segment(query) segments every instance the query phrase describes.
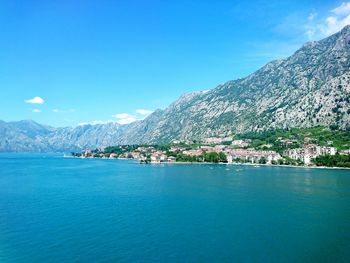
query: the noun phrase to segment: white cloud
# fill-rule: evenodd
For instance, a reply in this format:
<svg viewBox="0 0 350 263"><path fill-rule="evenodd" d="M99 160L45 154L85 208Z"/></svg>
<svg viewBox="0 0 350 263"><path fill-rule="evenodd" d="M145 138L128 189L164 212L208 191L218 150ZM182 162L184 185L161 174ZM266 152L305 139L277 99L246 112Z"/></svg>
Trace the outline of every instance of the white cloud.
<svg viewBox="0 0 350 263"><path fill-rule="evenodd" d="M59 111L59 109L53 109L52 111L56 113L60 112Z"/></svg>
<svg viewBox="0 0 350 263"><path fill-rule="evenodd" d="M349 25L350 23L350 11L349 14L347 16L343 17L334 16L330 16L326 18L326 22L325 24L320 26L320 29L322 33L326 36L333 34L337 32L347 25Z"/></svg>
<svg viewBox="0 0 350 263"><path fill-rule="evenodd" d="M138 120L139 119L137 119L134 117L130 117L128 118L120 119L116 121L118 124L123 124L121 125L125 124L129 124Z"/></svg>
<svg viewBox="0 0 350 263"><path fill-rule="evenodd" d="M111 116L115 118L118 120L106 120L108 121L97 120L89 122L82 122L78 124L79 126L90 125L105 124L114 122L122 125L127 124L129 124L136 121L141 120L147 116L140 113L142 116L135 115L127 113L118 113L120 114L115 114Z"/></svg>
<svg viewBox="0 0 350 263"><path fill-rule="evenodd" d="M119 124L128 124L136 121L137 120L138 120L135 116L127 113L118 113L120 114L111 115L119 120L115 121Z"/></svg>
<svg viewBox="0 0 350 263"><path fill-rule="evenodd" d="M341 30L345 26L350 24L350 2L343 2L341 5L329 11L328 15L322 19L315 19L316 16L314 12L310 14L308 18L308 22L305 26L305 35L311 40L323 38L333 34Z"/></svg>
<svg viewBox="0 0 350 263"><path fill-rule="evenodd" d="M81 122L77 124L79 125L78 126L90 125L89 124L88 122Z"/></svg>
<svg viewBox="0 0 350 263"><path fill-rule="evenodd" d="M152 110L142 109L137 109L136 111L135 109L135 114L123 113L115 114L111 116L115 118L119 119L116 122L119 124L127 124L144 119L153 112Z"/></svg>
<svg viewBox="0 0 350 263"><path fill-rule="evenodd" d="M142 120L154 111L143 109L137 109L135 114L124 113L120 113L112 115L112 117L116 118L118 120L111 120L103 121L99 120L90 122L82 122L77 125L81 126L88 125L105 124L113 122L123 125L125 124L129 124L136 121ZM57 110L57 112L61 112L61 110L55 109L52 111Z"/></svg>
<svg viewBox="0 0 350 263"><path fill-rule="evenodd" d="M346 15L350 13L350 2L344 2L339 6L330 11L333 13L337 15Z"/></svg>
<svg viewBox="0 0 350 263"><path fill-rule="evenodd" d="M136 113L143 115L148 115L152 113L153 111L152 110L142 109L138 109L137 108Z"/></svg>
<svg viewBox="0 0 350 263"><path fill-rule="evenodd" d="M40 113L42 111L39 109L32 109L32 112L36 113Z"/></svg>
<svg viewBox="0 0 350 263"><path fill-rule="evenodd" d="M38 96L35 96L35 97L31 99L25 100L26 103L33 104L44 104L45 100Z"/></svg>
<svg viewBox="0 0 350 263"><path fill-rule="evenodd" d="M118 119L124 119L133 117L133 116L127 113L120 113L118 114L112 115L112 117L114 117Z"/></svg>

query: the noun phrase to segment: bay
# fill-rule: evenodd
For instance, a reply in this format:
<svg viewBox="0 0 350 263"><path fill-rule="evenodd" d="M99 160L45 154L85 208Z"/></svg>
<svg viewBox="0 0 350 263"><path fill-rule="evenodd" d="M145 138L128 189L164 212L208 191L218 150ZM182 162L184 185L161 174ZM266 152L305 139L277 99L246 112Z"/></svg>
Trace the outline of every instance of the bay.
<svg viewBox="0 0 350 263"><path fill-rule="evenodd" d="M54 155L32 154L4 154L0 155L0 262L195 262L350 262L350 170L343 170L271 167L259 167L232 165L198 165L192 164L144 165L128 160L75 159Z"/></svg>

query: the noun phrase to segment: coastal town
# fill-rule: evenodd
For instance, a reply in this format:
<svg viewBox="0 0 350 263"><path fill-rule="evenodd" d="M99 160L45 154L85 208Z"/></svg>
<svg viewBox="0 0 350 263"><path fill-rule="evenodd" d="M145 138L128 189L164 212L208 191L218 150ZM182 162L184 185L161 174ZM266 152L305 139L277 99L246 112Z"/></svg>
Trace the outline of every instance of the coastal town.
<svg viewBox="0 0 350 263"><path fill-rule="evenodd" d="M226 163L231 164L235 163L248 164L286 165L309 166L331 166L350 167L350 149L338 149L331 140L318 144L318 139L306 136L301 139L287 139L282 137L278 137L271 143L267 143L256 145L256 140L252 139L238 139L214 137L205 138L202 142L173 140L172 143L164 145L124 145L108 147L101 149L88 149L78 153L72 153L73 157L88 158L113 158L134 159L142 163L160 164L161 163Z"/></svg>

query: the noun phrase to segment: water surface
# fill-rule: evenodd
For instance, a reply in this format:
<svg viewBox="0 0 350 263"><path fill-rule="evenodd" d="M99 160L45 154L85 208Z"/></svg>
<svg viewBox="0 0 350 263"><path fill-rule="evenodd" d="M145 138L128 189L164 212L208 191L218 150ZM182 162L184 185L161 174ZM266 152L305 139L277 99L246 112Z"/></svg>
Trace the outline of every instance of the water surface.
<svg viewBox="0 0 350 263"><path fill-rule="evenodd" d="M275 167L257 167L226 165L141 165L136 162L123 160L70 159L52 155L0 154L0 262L204 262L350 262L350 171Z"/></svg>

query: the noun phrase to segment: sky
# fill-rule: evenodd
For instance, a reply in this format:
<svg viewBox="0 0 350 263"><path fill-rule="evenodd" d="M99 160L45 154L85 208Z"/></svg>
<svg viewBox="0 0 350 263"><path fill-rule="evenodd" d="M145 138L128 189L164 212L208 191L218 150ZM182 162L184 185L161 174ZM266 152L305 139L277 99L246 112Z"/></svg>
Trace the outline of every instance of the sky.
<svg viewBox="0 0 350 263"><path fill-rule="evenodd" d="M247 76L271 60L285 58L291 55L306 42L320 39L335 33L350 22L350 2L306 0L262 1L258 0L244 1L203 0L149 1L60 0L28 1L0 0L0 120L13 121L28 119L57 127L101 123L113 121L124 124L144 118L154 110L166 107L184 93L211 89L226 81Z"/></svg>

